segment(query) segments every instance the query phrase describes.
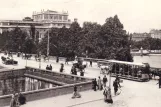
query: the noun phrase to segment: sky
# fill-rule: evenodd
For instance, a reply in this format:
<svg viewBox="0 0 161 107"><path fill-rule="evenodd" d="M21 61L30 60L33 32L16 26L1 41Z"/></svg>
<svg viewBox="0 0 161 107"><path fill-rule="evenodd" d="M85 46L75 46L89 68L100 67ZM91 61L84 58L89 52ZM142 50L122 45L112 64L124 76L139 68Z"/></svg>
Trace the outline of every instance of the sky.
<svg viewBox="0 0 161 107"><path fill-rule="evenodd" d="M46 10L48 9L58 11L68 11L69 15L69 18L73 21L76 17L81 26L84 21L87 21L96 22L100 24L104 24L107 17L112 17L117 14L120 20L124 26L124 29L131 33L136 32L140 33L144 32L148 32L152 29L161 29L161 0L0 0L0 20L20 20L27 16L31 17L34 10L35 11L39 12L43 9Z"/></svg>

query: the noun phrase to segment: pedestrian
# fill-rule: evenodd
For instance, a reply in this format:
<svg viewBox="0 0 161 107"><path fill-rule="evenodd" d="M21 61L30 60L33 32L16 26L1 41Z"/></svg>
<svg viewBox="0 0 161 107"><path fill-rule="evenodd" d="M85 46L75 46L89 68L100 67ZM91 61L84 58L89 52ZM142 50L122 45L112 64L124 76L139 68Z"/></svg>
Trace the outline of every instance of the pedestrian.
<svg viewBox="0 0 161 107"><path fill-rule="evenodd" d="M105 74L103 78L103 84L105 88L106 86L106 85L108 81L108 80Z"/></svg>
<svg viewBox="0 0 161 107"><path fill-rule="evenodd" d="M109 87L108 90L106 94L107 94L106 97L106 102L109 103L113 103L111 92L111 89Z"/></svg>
<svg viewBox="0 0 161 107"><path fill-rule="evenodd" d="M97 91L97 84L96 77L92 82L92 89L95 91Z"/></svg>
<svg viewBox="0 0 161 107"><path fill-rule="evenodd" d="M12 97L10 104L10 107L16 107L16 103L15 94L13 94Z"/></svg>
<svg viewBox="0 0 161 107"><path fill-rule="evenodd" d="M65 64L68 64L68 56L65 61Z"/></svg>
<svg viewBox="0 0 161 107"><path fill-rule="evenodd" d="M117 74L115 81L116 79L116 83L117 82L119 87L121 87L120 83L120 79L118 75Z"/></svg>
<svg viewBox="0 0 161 107"><path fill-rule="evenodd" d="M74 67L74 75L77 75L77 69L78 68Z"/></svg>
<svg viewBox="0 0 161 107"><path fill-rule="evenodd" d="M49 66L47 64L46 69L47 70L49 70Z"/></svg>
<svg viewBox="0 0 161 107"><path fill-rule="evenodd" d="M115 96L118 90L118 83L116 79L113 83L114 90Z"/></svg>
<svg viewBox="0 0 161 107"><path fill-rule="evenodd" d="M19 98L19 94L17 92L15 95L16 107L19 107L20 105L18 98Z"/></svg>
<svg viewBox="0 0 161 107"><path fill-rule="evenodd" d="M50 63L50 67L49 65L50 70L52 70L52 65Z"/></svg>
<svg viewBox="0 0 161 107"><path fill-rule="evenodd" d="M90 60L90 65L92 68L92 60Z"/></svg>
<svg viewBox="0 0 161 107"><path fill-rule="evenodd" d="M59 57L57 55L56 62L57 63L59 63Z"/></svg>
<svg viewBox="0 0 161 107"><path fill-rule="evenodd" d="M80 76L84 76L84 71L82 70L81 69Z"/></svg>
<svg viewBox="0 0 161 107"><path fill-rule="evenodd" d="M26 104L26 100L25 96L20 93L19 92L18 100L20 105L22 105Z"/></svg>
<svg viewBox="0 0 161 107"><path fill-rule="evenodd" d="M102 84L100 76L98 78L98 89L101 90L102 90Z"/></svg>
<svg viewBox="0 0 161 107"><path fill-rule="evenodd" d="M159 88L161 88L161 76L160 74L158 81L157 85L158 84L159 84Z"/></svg>
<svg viewBox="0 0 161 107"><path fill-rule="evenodd" d="M61 64L60 72L63 72L64 68L64 64Z"/></svg>
<svg viewBox="0 0 161 107"><path fill-rule="evenodd" d="M77 86L74 86L74 90L72 98L81 98L81 96L79 92L78 91Z"/></svg>

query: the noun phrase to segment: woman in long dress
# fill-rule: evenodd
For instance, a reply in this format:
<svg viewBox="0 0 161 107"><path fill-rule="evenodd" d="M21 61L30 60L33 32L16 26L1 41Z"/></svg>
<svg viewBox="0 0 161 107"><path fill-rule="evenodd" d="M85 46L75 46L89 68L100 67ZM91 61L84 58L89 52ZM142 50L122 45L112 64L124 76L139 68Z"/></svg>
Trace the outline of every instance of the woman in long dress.
<svg viewBox="0 0 161 107"><path fill-rule="evenodd" d="M98 89L101 90L102 90L102 85L100 76L99 75L98 82Z"/></svg>
<svg viewBox="0 0 161 107"><path fill-rule="evenodd" d="M15 93L14 95L13 93L12 98L10 103L10 107L16 107L16 106Z"/></svg>

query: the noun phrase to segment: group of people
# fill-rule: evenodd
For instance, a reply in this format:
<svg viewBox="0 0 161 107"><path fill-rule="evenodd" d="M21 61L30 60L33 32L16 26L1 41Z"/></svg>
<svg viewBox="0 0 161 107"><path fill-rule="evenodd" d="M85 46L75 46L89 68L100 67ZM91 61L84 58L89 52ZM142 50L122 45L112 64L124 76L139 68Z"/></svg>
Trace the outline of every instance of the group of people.
<svg viewBox="0 0 161 107"><path fill-rule="evenodd" d="M93 85L92 89L95 91L97 91L97 89L100 90L102 90L104 86L104 88L105 88L108 81L107 77L106 76L105 74L102 81L99 75L98 80L96 80L96 78L92 81Z"/></svg>
<svg viewBox="0 0 161 107"><path fill-rule="evenodd" d="M95 91L100 90L100 91L104 89L103 93L104 97L104 101L108 103L113 103L112 97L111 94L111 88L107 86L108 79L107 78L105 74L103 78L102 81L100 76L99 76L97 81L96 78L92 81L93 84L92 89ZM114 94L117 95L118 89L119 88L121 88L120 81L121 81L119 77L117 75L116 78L113 83L114 90Z"/></svg>
<svg viewBox="0 0 161 107"><path fill-rule="evenodd" d="M12 96L10 104L10 107L20 107L18 106L26 104L26 100L25 96L20 93L16 93L15 95L15 92Z"/></svg>
<svg viewBox="0 0 161 107"><path fill-rule="evenodd" d="M46 66L46 70L52 70L52 65L51 64Z"/></svg>
<svg viewBox="0 0 161 107"><path fill-rule="evenodd" d="M97 89L101 91L102 90L104 89L103 93L104 97L104 101L108 103L113 103L112 97L111 94L111 89L108 87L107 87L106 83L107 85L108 80L106 76L105 74L102 80L101 79L99 75L97 82L95 77L94 81L93 79L93 87L91 87L95 90L93 91L97 91Z"/></svg>
<svg viewBox="0 0 161 107"><path fill-rule="evenodd" d="M80 68L76 67L77 66L73 64L73 65L71 69L71 74L76 75L77 75L77 73L79 69ZM80 71L80 76L84 76L84 70L82 68Z"/></svg>

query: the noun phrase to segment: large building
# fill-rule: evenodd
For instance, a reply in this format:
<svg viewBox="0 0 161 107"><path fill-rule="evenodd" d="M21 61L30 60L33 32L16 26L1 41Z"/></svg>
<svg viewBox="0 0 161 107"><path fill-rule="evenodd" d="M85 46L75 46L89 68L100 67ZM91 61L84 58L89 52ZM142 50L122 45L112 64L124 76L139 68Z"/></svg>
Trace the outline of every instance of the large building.
<svg viewBox="0 0 161 107"><path fill-rule="evenodd" d="M131 40L136 41L141 41L148 37L150 37L150 34L148 33L133 33L131 36Z"/></svg>
<svg viewBox="0 0 161 107"><path fill-rule="evenodd" d="M152 38L156 38L161 39L161 30L152 29L150 32Z"/></svg>
<svg viewBox="0 0 161 107"><path fill-rule="evenodd" d="M40 12L33 12L32 19L28 17L24 18L26 19L20 20L0 20L0 33L2 33L4 31L8 30L12 30L17 27L21 28L21 29L26 31L26 32L30 33L31 26L34 26L36 31L35 32L37 33L34 33L39 35L39 39L42 39L43 38L45 33L51 28L53 27L57 28L61 28L65 26L67 28L69 28L71 24L71 22L68 18L68 12L59 12L50 10L44 11L44 10Z"/></svg>

